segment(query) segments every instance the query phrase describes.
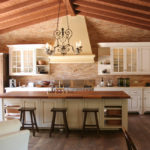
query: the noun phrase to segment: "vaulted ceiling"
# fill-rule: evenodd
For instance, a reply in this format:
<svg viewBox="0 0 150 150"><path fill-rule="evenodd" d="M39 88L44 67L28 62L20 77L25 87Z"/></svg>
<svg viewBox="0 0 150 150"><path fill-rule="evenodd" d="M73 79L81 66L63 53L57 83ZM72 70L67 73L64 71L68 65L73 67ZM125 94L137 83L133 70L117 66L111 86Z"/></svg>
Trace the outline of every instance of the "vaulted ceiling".
<svg viewBox="0 0 150 150"><path fill-rule="evenodd" d="M68 14L73 15L71 16L79 15L77 14L95 18L117 23L131 26L147 30L150 30L150 0L61 0L60 16L62 16L66 15L66 6L68 9ZM58 14L58 1L60 0L0 0L0 34L15 30L21 28L27 27L27 26L35 24L52 19L57 18Z"/></svg>

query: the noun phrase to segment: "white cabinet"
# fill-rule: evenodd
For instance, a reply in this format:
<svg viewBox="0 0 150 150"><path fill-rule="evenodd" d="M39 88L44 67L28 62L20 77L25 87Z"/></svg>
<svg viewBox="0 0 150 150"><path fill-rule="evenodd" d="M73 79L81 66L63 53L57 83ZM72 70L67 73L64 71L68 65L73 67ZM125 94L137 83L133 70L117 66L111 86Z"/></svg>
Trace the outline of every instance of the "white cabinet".
<svg viewBox="0 0 150 150"><path fill-rule="evenodd" d="M143 112L150 112L150 88L146 88L146 90L145 88L143 92L144 94L143 98L144 98L143 104L145 106L143 108Z"/></svg>
<svg viewBox="0 0 150 150"><path fill-rule="evenodd" d="M139 63L140 61L139 67L139 71L145 73L150 73L150 47L143 47L145 48L140 48L139 51Z"/></svg>
<svg viewBox="0 0 150 150"><path fill-rule="evenodd" d="M49 60L47 55L44 49L45 44L23 44L21 45L8 45L9 49L9 73L11 76L16 75L35 75L40 73L43 74L48 74L49 72L49 66L48 62ZM38 63L39 59L40 60L41 60L45 63L40 65ZM45 56L44 54L43 56L41 52L45 52ZM40 53L41 55L39 55Z"/></svg>
<svg viewBox="0 0 150 150"><path fill-rule="evenodd" d="M9 63L10 61L9 70L9 74L12 75L30 75L35 74L35 67L34 69L35 63L34 65L35 61L35 50L31 48L23 48L23 49L19 47L15 48L13 47L12 49L12 46L9 50L9 56L10 54L9 60L10 58Z"/></svg>
<svg viewBox="0 0 150 150"><path fill-rule="evenodd" d="M117 42L119 43L99 43L99 52L97 53L101 53L98 56L98 73L99 75L104 74L146 74L150 74L150 42L127 42L121 43ZM109 57L110 63L110 65L101 65L103 61L105 62ZM109 55L105 56L102 51L106 50L104 49L107 49Z"/></svg>
<svg viewBox="0 0 150 150"><path fill-rule="evenodd" d="M119 87L121 88L117 87L116 88L114 87L103 87L105 88L99 87L101 88L94 88L94 91L123 91L127 93L127 94L132 98L128 99L128 112L140 112L138 113L142 114L142 88L137 88Z"/></svg>
<svg viewBox="0 0 150 150"><path fill-rule="evenodd" d="M139 112L141 115L142 111L142 89L139 89L135 88L137 89L133 89L123 90L129 95L130 95L131 98L128 100L128 111L131 112Z"/></svg>

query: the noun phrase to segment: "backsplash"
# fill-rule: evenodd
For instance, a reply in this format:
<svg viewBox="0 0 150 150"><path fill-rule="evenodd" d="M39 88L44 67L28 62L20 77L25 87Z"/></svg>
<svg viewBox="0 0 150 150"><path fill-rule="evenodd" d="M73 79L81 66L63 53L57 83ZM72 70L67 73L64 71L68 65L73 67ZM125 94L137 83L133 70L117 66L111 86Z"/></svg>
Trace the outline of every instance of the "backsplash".
<svg viewBox="0 0 150 150"><path fill-rule="evenodd" d="M150 75L110 75L97 75L97 66L95 62L95 65L91 64L70 64L60 65L54 64L56 65L51 65L51 72L49 75L37 76L16 76L10 77L17 80L17 84L19 82L22 84L20 85L26 84L26 86L28 82L32 82L45 81L54 80L59 81L57 80L65 81L65 80L70 82L72 80L76 85L74 86L77 87L79 86L77 85L84 85L83 83L87 84L83 81L87 81L87 83L91 81L95 81L96 82L92 82L93 87L94 85L96 86L101 80L103 77L105 85L108 80L112 80L113 82L113 86L117 86L118 80L118 78L129 78L130 80L130 86L146 86L144 85L148 82L150 82Z"/></svg>

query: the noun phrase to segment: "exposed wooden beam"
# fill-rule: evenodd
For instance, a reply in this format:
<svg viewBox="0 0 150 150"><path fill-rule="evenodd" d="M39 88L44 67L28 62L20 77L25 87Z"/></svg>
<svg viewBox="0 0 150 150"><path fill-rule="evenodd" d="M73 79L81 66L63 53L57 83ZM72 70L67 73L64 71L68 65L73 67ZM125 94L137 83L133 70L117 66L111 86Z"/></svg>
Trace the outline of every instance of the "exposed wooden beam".
<svg viewBox="0 0 150 150"><path fill-rule="evenodd" d="M70 14L73 16L77 15L76 14L71 0L63 0L64 4L66 5L68 9Z"/></svg>
<svg viewBox="0 0 150 150"><path fill-rule="evenodd" d="M18 12L19 11L10 14L10 12L8 15L2 16L0 18L0 22L5 22L6 21L13 20L15 18L27 15L28 14L30 14L37 11L42 11L40 10L51 8L52 9L56 7L58 7L58 2L57 1L53 1L55 2L51 2L46 4L45 3L41 5L37 6L33 7L35 8L30 8L25 10L21 10Z"/></svg>
<svg viewBox="0 0 150 150"><path fill-rule="evenodd" d="M95 18L104 20L117 23L120 24L122 24L135 27L147 30L150 30L150 27L144 25L140 25L135 23L132 23L130 22L117 19L105 16L93 14L82 12L78 13L81 15L82 15Z"/></svg>
<svg viewBox="0 0 150 150"><path fill-rule="evenodd" d="M145 6L137 4L135 4L128 2L117 0L92 0L93 2L102 3L113 5L124 7L129 8L136 10L146 11L147 13L147 11L150 12L150 7L149 6Z"/></svg>
<svg viewBox="0 0 150 150"><path fill-rule="evenodd" d="M51 13L51 15L56 14L57 14L58 11L57 10L59 9L55 8L51 9L51 7L49 10L45 9L47 10L42 10L38 12L35 12L35 13L20 17L21 18L16 18L12 20L10 20L6 22L1 22L0 25L0 29L9 28L7 27L18 25L16 24L21 24L21 23L33 20L40 17L44 17L43 18L50 15ZM61 13L62 12L66 9L64 9L60 11L60 15Z"/></svg>
<svg viewBox="0 0 150 150"><path fill-rule="evenodd" d="M107 6L103 4L92 2L84 1L84 2L79 0L75 0L74 3L75 4L78 6L84 6L88 8L86 9L91 8L96 9L100 10L99 9L103 10L107 11L105 10L109 11L122 14L128 15L133 17L140 18L148 20L150 19L150 15L137 12L123 9L119 8L116 8L111 6Z"/></svg>
<svg viewBox="0 0 150 150"><path fill-rule="evenodd" d="M46 21L50 20L51 19L57 18L57 14L52 14L54 15L50 15L43 17L39 17L41 18L34 19L30 21L25 22L18 24L17 24L13 26L7 27L9 28L2 29L0 30L0 34L1 34L12 31L18 29L26 27L32 25ZM67 15L66 14L64 11L62 13L61 11L60 17L63 16Z"/></svg>
<svg viewBox="0 0 150 150"><path fill-rule="evenodd" d="M42 2L42 0L30 0L22 2L21 2L15 5L11 6L1 9L0 10L0 14L5 13L9 12L7 11L12 11L13 10L22 8L30 5L35 4L39 2Z"/></svg>
<svg viewBox="0 0 150 150"><path fill-rule="evenodd" d="M147 21L140 19L135 18L123 15L117 14L112 12L108 12L103 10L99 10L91 8L88 8L83 6L79 6L77 9L77 10L82 12L96 14L97 15L101 14L99 15L107 16L113 18L119 19L120 20L124 20L130 22L137 23L138 24L142 24L146 26L150 26L150 20L148 21Z"/></svg>
<svg viewBox="0 0 150 150"><path fill-rule="evenodd" d="M3 3L8 1L10 0L0 0L0 3Z"/></svg>
<svg viewBox="0 0 150 150"><path fill-rule="evenodd" d="M142 2L150 3L150 0L139 0Z"/></svg>

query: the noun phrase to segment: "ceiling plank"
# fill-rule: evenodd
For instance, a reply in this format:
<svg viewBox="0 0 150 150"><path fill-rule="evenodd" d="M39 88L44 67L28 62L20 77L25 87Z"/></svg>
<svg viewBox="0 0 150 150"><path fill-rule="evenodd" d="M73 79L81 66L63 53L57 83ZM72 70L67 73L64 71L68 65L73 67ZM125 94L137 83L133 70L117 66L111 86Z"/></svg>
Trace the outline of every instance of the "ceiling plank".
<svg viewBox="0 0 150 150"><path fill-rule="evenodd" d="M140 10L144 11L148 12L146 11L150 12L150 7L137 4L135 4L128 2L117 0L93 0L93 2L101 3L112 4L110 5L120 6L133 9L135 10L139 10L138 11Z"/></svg>
<svg viewBox="0 0 150 150"><path fill-rule="evenodd" d="M150 19L150 15L142 13L132 11L119 8L116 8L111 6L107 6L99 3L97 4L98 3L84 1L84 2L79 0L75 0L74 3L75 4L78 6L76 7L80 6L84 6L88 8L86 9L91 8L98 9L98 10L100 9L109 11L122 14L128 15L134 17L136 17L148 20Z"/></svg>
<svg viewBox="0 0 150 150"><path fill-rule="evenodd" d="M42 5L37 6L33 8L31 8L24 10L20 10L19 12L15 12L4 16L0 17L0 22L4 22L10 20L11 20L18 17L24 16L31 13L38 11L42 11L40 10L45 9L51 8L52 9L56 7L58 7L58 2L54 1L56 2L52 2L45 4L45 3Z"/></svg>
<svg viewBox="0 0 150 150"><path fill-rule="evenodd" d="M54 15L50 15L43 17L38 18L30 21L24 22L20 24L17 24L13 26L7 27L9 28L2 29L0 30L0 34L6 33L11 31L19 29L32 25L46 21L48 21L48 20L57 18L58 14L52 14ZM61 11L60 17L63 16L67 15L66 14L66 13L64 10L62 13Z"/></svg>
<svg viewBox="0 0 150 150"><path fill-rule="evenodd" d="M18 4L11 6L1 9L0 10L0 14L5 13L7 13L9 11L13 11L13 10L22 8L30 5L35 4L39 2L42 2L42 0L29 0L27 1L18 3Z"/></svg>
<svg viewBox="0 0 150 150"><path fill-rule="evenodd" d="M117 23L120 24L126 25L134 27L143 29L148 30L150 30L150 27L142 25L141 25L134 23L133 23L126 21L121 20L113 18L100 15L93 14L82 12L78 13L81 15L82 15L95 18L104 20Z"/></svg>
<svg viewBox="0 0 150 150"><path fill-rule="evenodd" d="M101 14L99 15L107 16L113 18L120 19L121 20L125 20L131 22L137 23L138 24L142 24L148 26L150 26L150 20L148 21L147 21L140 19L135 18L123 15L117 14L112 12L108 12L103 10L99 10L91 8L89 8L82 6L80 6L76 9L79 11L87 13L87 12L90 13L98 15Z"/></svg>
<svg viewBox="0 0 150 150"><path fill-rule="evenodd" d="M15 18L15 19L4 22L1 22L0 25L0 29L9 28L7 27L18 25L16 24L20 24L24 22L30 21L37 18L41 17L45 17L49 15L49 14L53 15L51 14L55 14L59 11L56 11L59 9L55 8L51 9L51 7L48 11L47 8L45 11L45 9L38 12L35 12L35 13L20 17L21 18ZM63 9L61 9L60 13L61 15L61 12L65 10L65 8Z"/></svg>
<svg viewBox="0 0 150 150"><path fill-rule="evenodd" d="M69 13L73 16L77 15L76 14L71 0L63 0L64 4L66 5L68 10L69 10Z"/></svg>

